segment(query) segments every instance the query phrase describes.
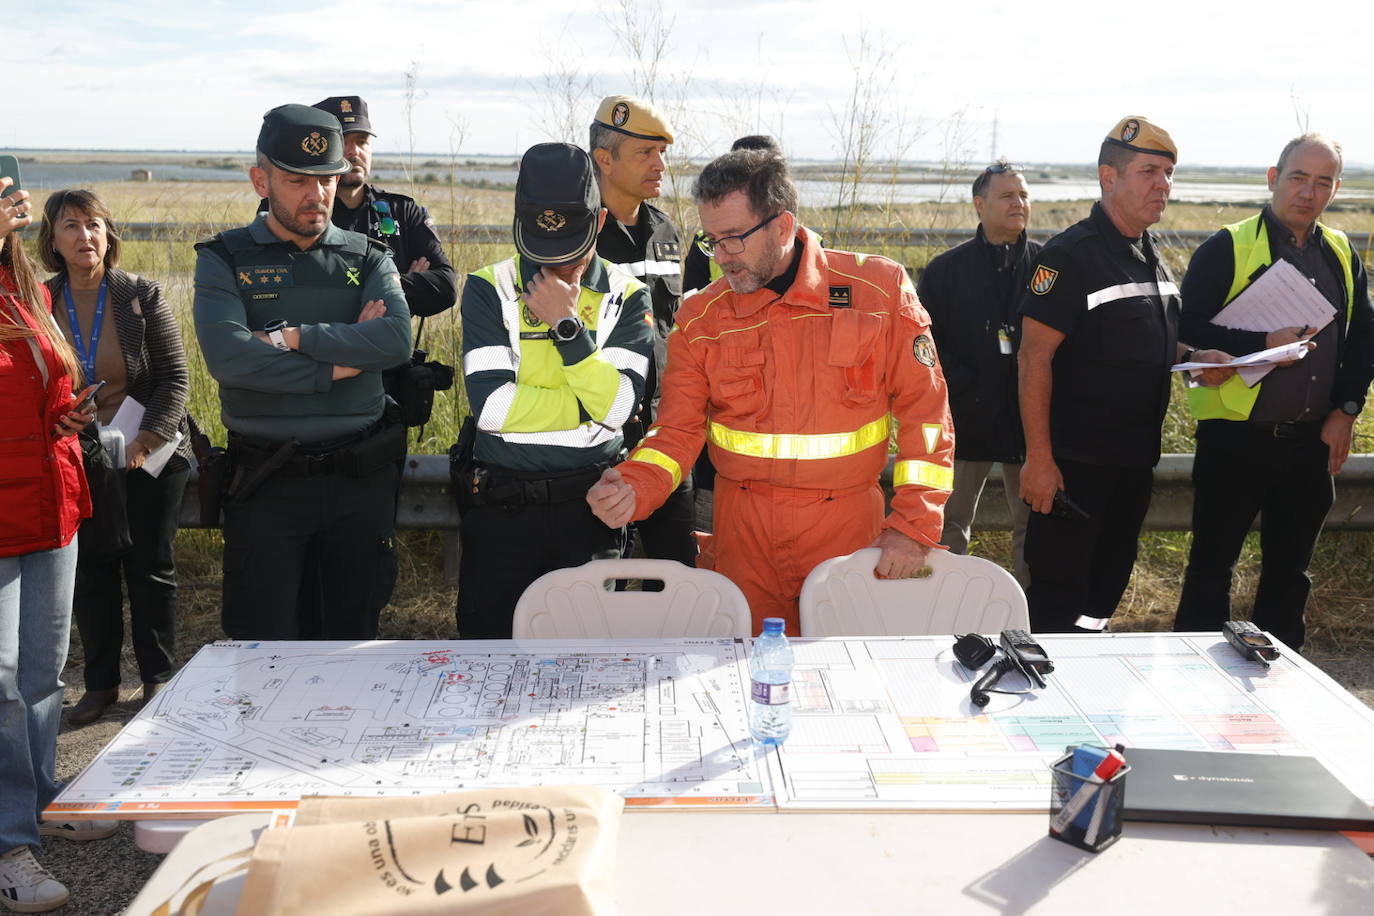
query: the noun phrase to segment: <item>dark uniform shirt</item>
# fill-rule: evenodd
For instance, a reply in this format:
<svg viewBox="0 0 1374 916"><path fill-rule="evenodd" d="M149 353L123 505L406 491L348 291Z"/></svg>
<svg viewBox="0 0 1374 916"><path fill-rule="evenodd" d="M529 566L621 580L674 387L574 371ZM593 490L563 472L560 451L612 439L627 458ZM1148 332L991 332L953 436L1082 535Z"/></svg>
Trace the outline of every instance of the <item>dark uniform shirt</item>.
<svg viewBox="0 0 1374 916"><path fill-rule="evenodd" d="M1019 312L1067 335L1054 355L1050 423L1053 453L1058 458L1111 467L1153 467L1160 455L1161 427L1169 396L1169 369L1175 358L1180 301L1178 290L1157 254L1148 231L1139 240L1123 237L1098 202L1089 216L1049 241L1040 253Z"/></svg>
<svg viewBox="0 0 1374 916"><path fill-rule="evenodd" d="M1019 321L1016 311L1041 245L1028 240L1024 232L1012 245L993 245L987 241L980 224L974 238L934 258L919 277L916 294L931 316L931 331L948 386L951 411L955 426L955 457L962 461L1024 461L1024 443L1019 411L1015 349L1019 341Z"/></svg>
<svg viewBox="0 0 1374 916"><path fill-rule="evenodd" d="M309 250L276 238L261 217L246 228L231 230L197 245L194 306L196 333L210 373L219 384L223 422L232 432L278 442L294 438L305 443L325 441L362 430L380 418L384 408L381 371L402 361L411 351L410 319L395 269L382 244L330 225ZM301 329L299 350L281 351L251 335L278 317ZM364 302L381 299L386 303L386 315L363 323L356 322ZM335 364L361 369L361 375L333 381Z"/></svg>

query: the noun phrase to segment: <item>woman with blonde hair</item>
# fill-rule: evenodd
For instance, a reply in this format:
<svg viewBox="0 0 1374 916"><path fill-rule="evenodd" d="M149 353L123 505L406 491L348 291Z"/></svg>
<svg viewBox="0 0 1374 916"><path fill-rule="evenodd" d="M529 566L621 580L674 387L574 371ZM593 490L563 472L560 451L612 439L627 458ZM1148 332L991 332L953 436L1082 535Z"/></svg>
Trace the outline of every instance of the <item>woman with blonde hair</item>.
<svg viewBox="0 0 1374 916"><path fill-rule="evenodd" d="M39 813L56 797L56 745L64 686L60 678L67 652L76 557L75 535L81 519L90 514L90 502L76 435L93 418L93 406L73 397L73 385L83 378L76 356L53 322L49 292L37 280L16 231L30 224L28 194L21 190L0 199L0 787L0 905L22 912L42 912L64 904L69 892L33 858L43 835L94 840L114 833L115 822L40 822ZM13 183L0 177L0 195Z"/></svg>

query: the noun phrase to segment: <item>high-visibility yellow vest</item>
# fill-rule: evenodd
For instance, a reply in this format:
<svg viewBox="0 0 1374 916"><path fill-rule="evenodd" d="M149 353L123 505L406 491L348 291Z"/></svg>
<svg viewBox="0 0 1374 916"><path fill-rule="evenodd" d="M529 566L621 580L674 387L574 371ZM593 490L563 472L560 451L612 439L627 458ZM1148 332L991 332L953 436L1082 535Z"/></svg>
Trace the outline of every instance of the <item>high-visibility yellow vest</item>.
<svg viewBox="0 0 1374 916"><path fill-rule="evenodd" d="M1272 262L1266 224L1261 213L1243 221L1225 226L1231 238L1234 258L1233 280L1225 301L1229 303L1248 287L1257 273ZM1195 419L1247 420L1251 414L1262 383L1249 387L1237 374L1218 387L1199 386L1188 389L1189 407ZM1346 321L1348 326L1353 310L1353 255L1347 234L1319 223L1322 241L1336 256L1342 270L1346 302Z"/></svg>

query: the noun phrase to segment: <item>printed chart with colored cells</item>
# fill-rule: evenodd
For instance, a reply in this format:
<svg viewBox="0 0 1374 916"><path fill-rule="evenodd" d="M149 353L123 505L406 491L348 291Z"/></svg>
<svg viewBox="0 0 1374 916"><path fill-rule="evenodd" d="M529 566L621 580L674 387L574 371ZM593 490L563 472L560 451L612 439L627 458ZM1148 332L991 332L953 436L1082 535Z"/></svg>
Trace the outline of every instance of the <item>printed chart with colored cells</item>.
<svg viewBox="0 0 1374 916"><path fill-rule="evenodd" d="M476 785L600 784L624 796L628 804L669 805L772 806L768 766L750 745L747 722L747 678L743 643L728 638L588 646L567 642L217 643L204 647L64 792L49 810L68 814L168 818L292 807L305 794L374 797L452 792Z"/></svg>
<svg viewBox="0 0 1374 916"><path fill-rule="evenodd" d="M1019 695L994 694L988 706L979 710L968 697L976 676L955 661L950 638L797 641L793 733L778 755L774 772L780 806L787 808L1044 811L1049 797L1049 763L1072 743L1315 755L1360 797L1374 801L1374 713L1308 663L1287 652L1270 668L1242 659L1221 637L1142 634L1038 638L1057 666L1048 687ZM1001 686L1026 686L1012 675Z"/></svg>

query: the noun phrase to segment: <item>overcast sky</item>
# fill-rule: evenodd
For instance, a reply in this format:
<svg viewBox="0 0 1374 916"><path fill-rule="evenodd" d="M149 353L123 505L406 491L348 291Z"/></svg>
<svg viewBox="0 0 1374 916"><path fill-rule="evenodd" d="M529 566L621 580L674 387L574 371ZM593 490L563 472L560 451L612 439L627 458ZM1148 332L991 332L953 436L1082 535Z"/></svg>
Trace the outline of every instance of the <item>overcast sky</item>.
<svg viewBox="0 0 1374 916"><path fill-rule="evenodd" d="M600 96L645 89L645 70L608 22L651 41L656 9L665 39L652 94L676 121L678 153L709 156L743 133L774 133L795 158L840 158L845 147L843 124L859 116L872 125L874 155L978 163L990 157L997 123L997 152L1024 162L1086 162L1107 130L1124 115L1145 115L1171 131L1181 150L1181 164L1267 166L1301 119L1343 142L1350 163L1374 163L1374 126L1369 98L1369 31L1374 15L1357 2L1331 11L1270 2L1040 3L720 0L638 0L629 22L619 0L392 0L388 1L130 0L124 3L6 0L3 32L12 64L10 98L0 143L15 148L250 150L264 110L287 101L311 103L331 94L361 94L369 104L380 153L417 151L516 154L534 142L561 137L571 123L580 142ZM406 71L416 73L412 126L406 127Z"/></svg>

